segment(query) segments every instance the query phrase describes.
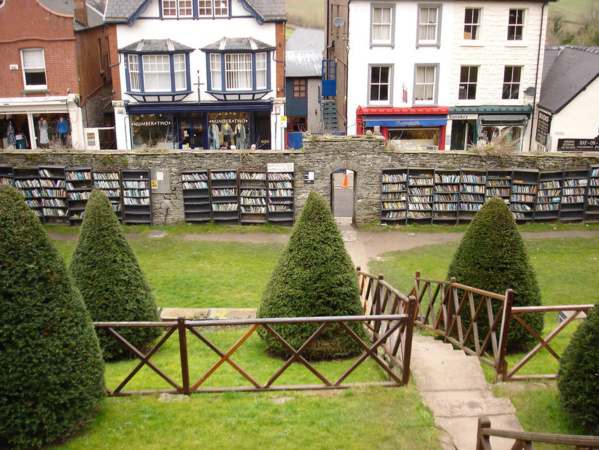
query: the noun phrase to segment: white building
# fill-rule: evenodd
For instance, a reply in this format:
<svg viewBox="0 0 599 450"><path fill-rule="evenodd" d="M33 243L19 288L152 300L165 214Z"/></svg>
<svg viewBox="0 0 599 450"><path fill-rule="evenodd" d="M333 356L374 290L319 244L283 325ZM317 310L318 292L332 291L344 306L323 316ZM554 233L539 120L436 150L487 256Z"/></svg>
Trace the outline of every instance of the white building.
<svg viewBox="0 0 599 450"><path fill-rule="evenodd" d="M217 149L226 147L276 149L284 149L284 131L281 118L284 114L284 87L285 13L283 0L236 1L230 0L108 0L105 21L110 28L113 49L111 56L119 83L115 86L116 98L120 95L120 101L114 101L118 149L128 149L142 147Z"/></svg>
<svg viewBox="0 0 599 450"><path fill-rule="evenodd" d="M543 51L547 18L547 3L539 1L479 1L470 3L453 1L426 2L403 1L327 0L327 59L336 59L338 77L337 108L348 134L361 134L377 125L392 147L403 149L465 149L484 136L488 139L505 127L513 127L513 138L518 139L521 149L529 149L531 115L540 91Z"/></svg>

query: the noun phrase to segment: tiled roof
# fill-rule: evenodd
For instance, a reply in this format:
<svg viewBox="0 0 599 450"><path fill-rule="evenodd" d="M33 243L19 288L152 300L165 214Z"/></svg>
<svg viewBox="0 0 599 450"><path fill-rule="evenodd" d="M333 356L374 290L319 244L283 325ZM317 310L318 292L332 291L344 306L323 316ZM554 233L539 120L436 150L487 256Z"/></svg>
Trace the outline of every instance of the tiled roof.
<svg viewBox="0 0 599 450"><path fill-rule="evenodd" d="M42 5L58 14L73 16L74 14L74 0L39 0ZM93 28L103 24L103 16L93 8L88 6L87 10L88 16L88 27ZM83 24L75 21L74 28L77 32L86 28Z"/></svg>
<svg viewBox="0 0 599 450"><path fill-rule="evenodd" d="M246 50L268 50L273 49L273 46L252 38L222 38L222 39L202 48L202 50L216 50L223 51Z"/></svg>
<svg viewBox="0 0 599 450"><path fill-rule="evenodd" d="M106 22L127 22L142 6L145 0L108 0L106 5L105 18Z"/></svg>
<svg viewBox="0 0 599 450"><path fill-rule="evenodd" d="M286 47L287 51L317 51L322 52L324 49L324 30L305 28L297 28L286 42Z"/></svg>
<svg viewBox="0 0 599 450"><path fill-rule="evenodd" d="M265 21L275 21L286 20L285 5L285 0L239 0L241 3L245 2L251 6Z"/></svg>
<svg viewBox="0 0 599 450"><path fill-rule="evenodd" d="M121 52L156 53L175 52L192 52L194 49L169 39L161 39L159 40L141 40L127 46L118 50Z"/></svg>
<svg viewBox="0 0 599 450"><path fill-rule="evenodd" d="M321 52L317 51L286 51L285 64L286 62L285 71L286 77L321 77L322 73L322 63L323 57Z"/></svg>
<svg viewBox="0 0 599 450"><path fill-rule="evenodd" d="M599 48L590 48L567 46L562 48L559 54L550 68L543 82L540 97L539 106L555 113L561 110L593 81L599 77Z"/></svg>

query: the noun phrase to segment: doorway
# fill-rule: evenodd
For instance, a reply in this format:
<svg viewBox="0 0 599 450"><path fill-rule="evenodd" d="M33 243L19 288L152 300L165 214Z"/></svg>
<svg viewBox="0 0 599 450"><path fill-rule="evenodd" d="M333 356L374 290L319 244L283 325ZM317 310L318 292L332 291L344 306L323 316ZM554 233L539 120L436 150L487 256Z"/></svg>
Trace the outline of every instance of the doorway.
<svg viewBox="0 0 599 450"><path fill-rule="evenodd" d="M356 178L355 172L349 169L338 169L331 174L331 209L335 218L346 218L352 223L355 215L354 209L355 185Z"/></svg>
<svg viewBox="0 0 599 450"><path fill-rule="evenodd" d="M179 121L179 144L178 148L183 149L203 149L204 146L203 141L203 122L198 119L191 119L185 118Z"/></svg>

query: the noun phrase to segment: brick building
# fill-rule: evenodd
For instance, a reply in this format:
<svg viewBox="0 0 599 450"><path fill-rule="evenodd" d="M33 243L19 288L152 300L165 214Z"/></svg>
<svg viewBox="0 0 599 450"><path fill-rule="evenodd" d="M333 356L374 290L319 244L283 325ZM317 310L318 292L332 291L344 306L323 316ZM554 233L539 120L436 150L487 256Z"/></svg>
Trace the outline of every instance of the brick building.
<svg viewBox="0 0 599 450"><path fill-rule="evenodd" d="M109 65L107 31L103 25L102 13L86 5L85 0L5 0L0 8L0 59L3 63L0 67L0 148L35 148L60 145L80 149L85 147L84 128L105 126L105 108L110 105L112 93ZM66 143L60 141L59 130L66 130ZM69 127L57 125L61 116Z"/></svg>

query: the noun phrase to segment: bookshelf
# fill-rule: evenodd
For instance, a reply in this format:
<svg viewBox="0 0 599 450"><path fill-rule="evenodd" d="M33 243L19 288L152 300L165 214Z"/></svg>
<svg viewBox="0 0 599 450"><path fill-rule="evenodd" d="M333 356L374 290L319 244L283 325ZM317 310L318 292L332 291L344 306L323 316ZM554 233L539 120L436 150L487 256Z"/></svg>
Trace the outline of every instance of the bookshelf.
<svg viewBox="0 0 599 450"><path fill-rule="evenodd" d="M513 177L510 201L510 207L517 222L524 222L533 221L535 211L539 179L539 172L535 170L513 170Z"/></svg>
<svg viewBox="0 0 599 450"><path fill-rule="evenodd" d="M434 169L426 168L408 168L408 191L407 196L408 198L407 211L406 215L409 223L432 223L432 218L434 191Z"/></svg>
<svg viewBox="0 0 599 450"><path fill-rule="evenodd" d="M590 165L588 179L588 187L586 207L585 218L585 222L599 222L599 165Z"/></svg>
<svg viewBox="0 0 599 450"><path fill-rule="evenodd" d="M555 171L543 171L539 173L539 180L536 207L535 205L534 221L539 222L558 220L559 216L562 195L563 181L563 170Z"/></svg>
<svg viewBox="0 0 599 450"><path fill-rule="evenodd" d="M39 166L39 181L42 193L42 197L41 201L42 207L42 211L45 224L64 224L68 223L68 208L66 192L65 170L65 166Z"/></svg>
<svg viewBox="0 0 599 450"><path fill-rule="evenodd" d="M90 193L92 189L91 167L77 167L75 168L65 168L66 192L68 211L68 217L70 225L81 225L84 213Z"/></svg>
<svg viewBox="0 0 599 450"><path fill-rule="evenodd" d="M563 222L582 222L584 219L588 181L588 169L570 169L564 171L561 207L560 206L559 220Z"/></svg>
<svg viewBox="0 0 599 450"><path fill-rule="evenodd" d="M195 223L208 222L212 220L210 200L210 190L208 176L208 170L194 170L182 171L181 176L185 221Z"/></svg>
<svg viewBox="0 0 599 450"><path fill-rule="evenodd" d="M498 197L502 199L509 205L510 201L512 181L512 169L495 169L493 170L488 170L485 187L485 202L495 197Z"/></svg>
<svg viewBox="0 0 599 450"><path fill-rule="evenodd" d="M487 175L487 171L483 169L462 169L460 174L459 197L459 216L458 214L459 223L466 223L470 222L476 213L483 205L485 201L485 190Z"/></svg>
<svg viewBox="0 0 599 450"><path fill-rule="evenodd" d="M240 219L242 224L264 224L267 220L267 184L265 171L249 170L239 170L240 198Z"/></svg>
<svg viewBox="0 0 599 450"><path fill-rule="evenodd" d="M381 223L388 225L405 225L406 221L408 168L399 168L397 169L383 169L381 179Z"/></svg>
<svg viewBox="0 0 599 450"><path fill-rule="evenodd" d="M268 221L275 224L283 226L292 226L294 222L294 172L267 172L268 187L267 192Z"/></svg>
<svg viewBox="0 0 599 450"><path fill-rule="evenodd" d="M115 213L118 219L122 221L122 197L121 176L119 170L92 170L93 188L102 190L107 195Z"/></svg>
<svg viewBox="0 0 599 450"><path fill-rule="evenodd" d="M460 169L436 169L434 176L434 186L433 223L457 223L458 219L459 203L460 173Z"/></svg>
<svg viewBox="0 0 599 450"><path fill-rule="evenodd" d="M216 169L209 172L211 194L212 220L216 223L234 225L238 224L239 220L238 186L237 179L237 171L233 169Z"/></svg>
<svg viewBox="0 0 599 450"><path fill-rule="evenodd" d="M122 179L123 217L124 224L152 224L152 210L150 180L150 171L146 169L121 169Z"/></svg>
<svg viewBox="0 0 599 450"><path fill-rule="evenodd" d="M14 171L12 167L4 165L0 165L0 185L6 184L9 185L14 185Z"/></svg>
<svg viewBox="0 0 599 450"><path fill-rule="evenodd" d="M42 200L42 191L39 178L39 172L38 167L16 167L13 169L14 173L14 186L20 190L25 195L25 201L38 217L43 221Z"/></svg>

